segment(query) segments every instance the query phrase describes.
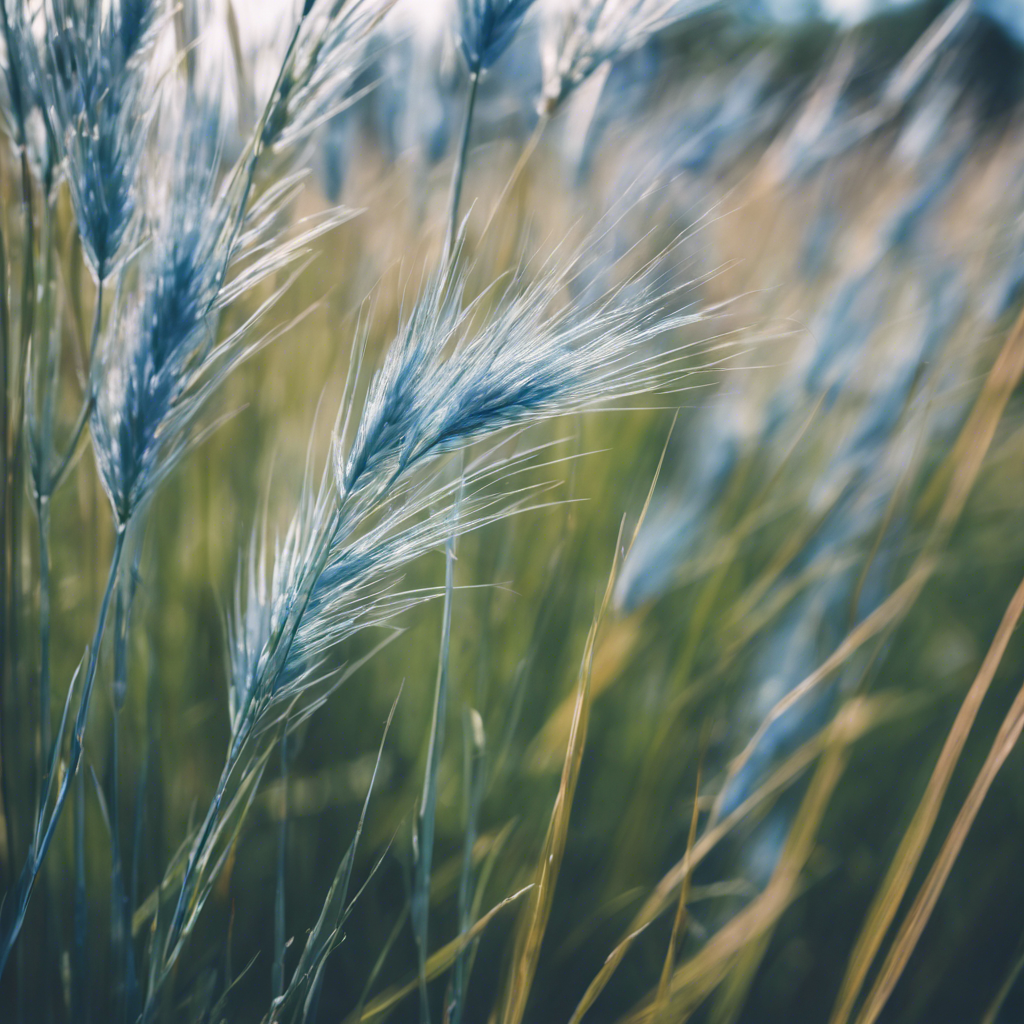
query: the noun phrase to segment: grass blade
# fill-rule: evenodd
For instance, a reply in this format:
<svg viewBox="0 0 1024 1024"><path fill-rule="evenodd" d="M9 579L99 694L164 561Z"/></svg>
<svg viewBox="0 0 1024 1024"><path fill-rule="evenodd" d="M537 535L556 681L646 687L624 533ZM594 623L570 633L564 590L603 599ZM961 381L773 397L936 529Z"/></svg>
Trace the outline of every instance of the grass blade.
<svg viewBox="0 0 1024 1024"><path fill-rule="evenodd" d="M1024 730L1024 687L1022 687L1003 721L986 759L931 869L901 927L857 1020L859 1024L871 1024L876 1020L896 985L932 913L951 870L990 786ZM1010 603L979 676L994 672L1024 608L1024 581Z"/></svg>
<svg viewBox="0 0 1024 1024"><path fill-rule="evenodd" d="M278 830L277 861L277 870L275 891L274 934L274 960L272 970L272 995L274 1000L278 999L284 991L285 957L286 952L285 883L287 847L288 797L288 735L286 727L280 741L281 803Z"/></svg>
<svg viewBox="0 0 1024 1024"><path fill-rule="evenodd" d="M906 892L937 818L942 802L971 729L1024 608L1024 580L1011 601L978 673L961 705L921 799L874 899L848 963L847 970L830 1020L831 1024L845 1024L869 970Z"/></svg>
<svg viewBox="0 0 1024 1024"><path fill-rule="evenodd" d="M539 960L540 950L552 906L554 890L566 844L570 815L586 739L591 693L590 684L598 632L610 602L619 565L620 528L613 564L599 611L594 617L586 642L577 685L576 704L559 787L537 869L535 884L526 907L520 916L512 967L500 1017L503 1024L521 1024L530 990Z"/></svg>
<svg viewBox="0 0 1024 1024"><path fill-rule="evenodd" d="M686 849L686 857L691 861L680 889L679 899L657 993L656 1001L659 1017L667 1000L670 977L675 965L677 945L687 913L687 904L692 878L692 854L695 841L699 814L699 799L703 753L698 761L693 807Z"/></svg>
<svg viewBox="0 0 1024 1024"><path fill-rule="evenodd" d="M499 912L532 889L532 884L506 898L477 920L470 930L454 939L427 958L425 971L428 982L439 976L453 964L458 953L476 939ZM391 1011L395 1005L419 988L420 981L418 976L405 984L382 994L363 1008L359 1016L352 1016L346 1020L346 1024L355 1024L359 1021L371 1021L382 1017Z"/></svg>
<svg viewBox="0 0 1024 1024"><path fill-rule="evenodd" d="M454 535L447 544L445 587L440 654L423 790L414 836L415 871L410 911L413 929L418 951L420 975L420 1009L422 1021L429 1022L430 1016L426 985L426 967L428 940L430 881L434 838L438 775L444 742L448 682L454 559Z"/></svg>
<svg viewBox="0 0 1024 1024"><path fill-rule="evenodd" d="M473 850L477 838L479 812L486 778L484 763L485 753L485 736L482 719L476 710L467 708L463 716L466 807L466 821L463 848L463 855L458 894L459 929L462 933L468 931L472 923L472 872ZM461 950L456 960L449 997L446 1001L445 1015L450 1024L460 1024L466 988L469 980L467 960L468 950Z"/></svg>
<svg viewBox="0 0 1024 1024"><path fill-rule="evenodd" d="M855 698L847 703L832 722L825 738L823 753L788 836L785 848L764 891L717 932L697 954L674 971L670 985L667 1019L680 1022L686 1019L732 970L747 950L772 928L796 894L801 874L812 851L817 828L844 770L850 745L863 732L870 709L863 699ZM659 1007L653 997L626 1019L637 1024L655 1021Z"/></svg>

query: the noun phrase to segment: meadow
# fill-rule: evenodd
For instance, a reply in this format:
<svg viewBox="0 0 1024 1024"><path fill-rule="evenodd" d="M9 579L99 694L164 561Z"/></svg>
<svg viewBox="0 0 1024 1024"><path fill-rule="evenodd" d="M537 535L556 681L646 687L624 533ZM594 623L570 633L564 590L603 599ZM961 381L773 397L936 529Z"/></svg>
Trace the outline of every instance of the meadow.
<svg viewBox="0 0 1024 1024"><path fill-rule="evenodd" d="M1019 22L984 0L903 4L851 28L816 18L780 25L751 4L631 0L456 0L428 18L413 0L308 0L256 18L239 0L0 0L3 44L0 246L0 342L3 352L0 741L0 1022L322 1022L1012 1024L1024 1020L1024 807L1020 734L1024 727L1024 64Z"/></svg>

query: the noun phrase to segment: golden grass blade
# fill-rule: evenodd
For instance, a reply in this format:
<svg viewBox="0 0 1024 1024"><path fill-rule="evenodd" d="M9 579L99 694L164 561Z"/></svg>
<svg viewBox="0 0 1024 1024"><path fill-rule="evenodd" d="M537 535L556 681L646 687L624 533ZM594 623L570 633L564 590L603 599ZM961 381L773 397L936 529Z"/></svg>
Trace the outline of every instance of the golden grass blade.
<svg viewBox="0 0 1024 1024"><path fill-rule="evenodd" d="M709 1024L730 1024L737 1019L751 987L754 977L769 946L773 930L769 928L749 944L737 958L734 965L724 980L717 994L716 1003L709 1019Z"/></svg>
<svg viewBox="0 0 1024 1024"><path fill-rule="evenodd" d="M768 932L790 904L813 846L819 824L845 768L849 747L863 732L873 717L869 702L862 698L852 698L838 713L828 728L824 740L824 751L789 833L784 850L764 891L717 932L696 955L675 970L670 984L669 1017L674 1023L683 1021L721 982L747 949ZM625 1018L632 1024L650 1024L657 1019L658 1004L652 999Z"/></svg>
<svg viewBox="0 0 1024 1024"><path fill-rule="evenodd" d="M603 990L635 940L667 907L676 889L692 871L731 830L749 815L766 804L802 774L820 754L825 746L825 735L819 734L800 747L753 793L728 815L705 832L690 851L665 874L632 921L628 932L615 948L589 986L570 1020L570 1024L578 1024ZM858 724L863 733L891 714L894 704L876 699L863 702Z"/></svg>
<svg viewBox="0 0 1024 1024"><path fill-rule="evenodd" d="M803 773L819 754L822 746L821 736L810 741L793 754L774 775L733 812L705 834L695 845L662 879L631 923L630 930L613 950L587 989L570 1019L570 1024L578 1024L599 996L638 936L662 913L675 890L724 836L748 814L766 802Z"/></svg>
<svg viewBox="0 0 1024 1024"><path fill-rule="evenodd" d="M568 815L585 738L586 717L593 694L593 662L597 633L611 599L619 564L618 556L622 530L621 525L615 556L600 609L592 624L585 649L582 670L571 721L562 779L540 865L541 881L553 866L555 872L546 891L547 907L539 905L533 908L522 945L517 941L517 967L513 973L502 1019L507 1024L521 1020L536 964L540 943L550 910L550 902L557 871L553 848L548 847L556 832L556 817L564 805L564 823L559 824L562 833L558 864L564 851L564 832L568 824ZM635 937L647 925L643 925L614 950L588 990L595 998L618 965ZM630 543L631 550L648 511L676 421L677 415L673 420L665 445ZM576 1021L587 1008L586 995L572 1018ZM547 724L559 721L560 708ZM567 792L567 783L571 777L572 792ZM537 948L532 949L531 937ZM609 682L615 677L609 672Z"/></svg>
<svg viewBox="0 0 1024 1024"><path fill-rule="evenodd" d="M877 1018L900 977L928 921L960 850L995 777L1012 750L1024 729L1024 686L1016 696L1001 726L988 755L931 869L901 927L857 1020L859 1024L872 1024ZM1024 608L1024 582L1022 582L1008 608L982 671L994 671Z"/></svg>
<svg viewBox="0 0 1024 1024"><path fill-rule="evenodd" d="M675 965L677 944L687 912L687 906L692 880L692 855L695 842L699 813L699 800L704 741L698 762L694 801L685 855L690 859L690 865L681 885L679 899L660 980L656 1002L659 1009L658 1017L667 1000L669 982Z"/></svg>
<svg viewBox="0 0 1024 1024"><path fill-rule="evenodd" d="M1024 954L1019 950L1000 988L978 1024L996 1024L999 1013L1005 1001L1024 968Z"/></svg>
<svg viewBox="0 0 1024 1024"><path fill-rule="evenodd" d="M499 912L511 903L532 889L531 884L507 897L476 921L470 929L458 936L427 958L425 967L426 979L431 981L452 965L458 953L473 941ZM357 1021L371 1021L382 1017L402 1000L419 988L419 976L404 984L394 988L380 995L363 1008L359 1016L350 1018L345 1024L353 1024Z"/></svg>
<svg viewBox="0 0 1024 1024"><path fill-rule="evenodd" d="M876 895L849 960L847 970L829 1024L846 1024L864 980L903 899L933 828L950 781L978 712L1024 609L1024 580L1010 602L990 648L956 716L920 802L895 854L885 878Z"/></svg>
<svg viewBox="0 0 1024 1024"><path fill-rule="evenodd" d="M578 1024L603 990L637 937L652 923L649 921L630 933L612 950L601 969L591 982L570 1019L569 1024Z"/></svg>
<svg viewBox="0 0 1024 1024"><path fill-rule="evenodd" d="M594 658L590 681L591 701L623 678L623 669L629 656L632 652L640 632L639 616L631 616L610 624L604 630ZM573 693L562 701L551 714L527 749L525 760L528 770L536 775L551 770L556 764L560 754L565 748L571 731L576 701Z"/></svg>
<svg viewBox="0 0 1024 1024"><path fill-rule="evenodd" d="M678 410L674 416L665 440L662 451L643 506L634 529L626 555L630 554L636 542L649 510L664 463L672 436L678 420Z"/></svg>
<svg viewBox="0 0 1024 1024"><path fill-rule="evenodd" d="M728 611L729 619L734 628L752 615L764 599L778 583L784 573L818 530L834 507L834 499L826 508L806 523L801 524L788 535L763 571L751 582L737 600L734 607Z"/></svg>
<svg viewBox="0 0 1024 1024"><path fill-rule="evenodd" d="M506 183L494 204L491 212L480 236L481 241L487 234L506 197L511 191L529 162L544 133L550 119L549 115L542 113L538 120L532 133L521 153Z"/></svg>
<svg viewBox="0 0 1024 1024"><path fill-rule="evenodd" d="M559 787L537 870L536 881L519 924L511 972L500 1018L503 1024L521 1024L538 962L540 950L550 914L556 882L565 848L570 814L585 743L589 717L591 690L590 686L597 635L610 602L619 564L618 554L622 530L621 526L613 564L600 608L592 622L585 646L577 688L575 709Z"/></svg>

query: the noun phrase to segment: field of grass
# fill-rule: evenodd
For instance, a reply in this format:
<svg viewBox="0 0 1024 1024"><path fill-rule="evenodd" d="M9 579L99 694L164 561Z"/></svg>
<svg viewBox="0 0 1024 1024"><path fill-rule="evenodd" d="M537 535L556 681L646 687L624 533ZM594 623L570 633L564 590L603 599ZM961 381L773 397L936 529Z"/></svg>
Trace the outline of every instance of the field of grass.
<svg viewBox="0 0 1024 1024"><path fill-rule="evenodd" d="M0 1022L605 1022L1015 1024L1024 1019L1023 753L1024 615L1024 55L1001 24L967 2L918 4L854 28L766 26L728 4L458 0L434 37L384 0L317 0L286 11L270 37L246 22L245 4L0 0L4 47L0 312L3 352Z"/></svg>

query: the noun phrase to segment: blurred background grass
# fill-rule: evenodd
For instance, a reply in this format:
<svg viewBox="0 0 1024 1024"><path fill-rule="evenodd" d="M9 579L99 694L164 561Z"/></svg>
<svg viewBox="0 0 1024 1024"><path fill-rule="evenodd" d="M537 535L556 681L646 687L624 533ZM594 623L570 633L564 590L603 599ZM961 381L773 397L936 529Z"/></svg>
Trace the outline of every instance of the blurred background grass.
<svg viewBox="0 0 1024 1024"><path fill-rule="evenodd" d="M1000 22L972 13L902 101L886 105L885 88L945 4L916 5L857 27L743 25L714 14L633 54L552 124L507 195L500 195L533 127L524 41L487 82L465 190L477 288L533 252L583 230L631 189L640 196L607 244L651 253L681 230L695 302L730 304L697 331L738 342L725 367L652 408L560 419L542 433L568 461L545 471L566 503L513 518L460 540L455 571L448 741L441 766L431 930L439 945L458 934L455 896L465 821L465 710L481 713L488 770L475 851L485 883L481 912L531 881L558 785L580 660L624 522L629 539L667 443L665 464L596 646L591 720L561 873L526 1020L564 1021L659 884L685 856L699 777L699 838L803 750L807 763L712 847L693 872L679 964L697 964L699 998L664 1019L827 1022L866 912L919 802L948 731L1024 572L1024 411L1018 377L1004 382L1005 410L984 387L1005 344L1013 357L1024 237L1020 44ZM140 565L122 777L138 782L148 744L140 897L150 891L215 784L228 732L222 610L261 506L282 526L293 508L311 435L315 462L327 458L327 411L337 407L359 307L372 294L370 352L382 350L437 243L450 162L411 104L423 82L395 69L404 40L380 52L380 85L328 126L309 158L319 173L292 214L297 219L339 198L364 212L316 242L310 264L273 315L297 324L229 380L217 411L233 413L158 492ZM408 922L411 815L421 786L439 645L440 601L403 616L403 630L334 694L298 745L288 785L287 934L306 935L356 824L388 710L402 688L355 871L361 882L387 847L325 975L320 1020L345 1020L386 949L373 992L414 977L417 953ZM1022 754L1016 749L996 778L882 1020L927 1022L1024 1021L1024 988L1014 983L1024 945ZM268 1004L276 849L284 786L267 781L179 969L181 990L252 964L233 990L229 1020L259 1019ZM107 502L87 452L54 509L55 681L69 680L89 638L110 551ZM1023 679L1024 648L1011 639L956 769L909 891L921 884ZM674 891L598 997L586 1020L622 1020L656 989L673 923ZM817 689L758 734L772 706L818 666L934 553L924 585ZM475 960L465 1020L488 1020L509 967L514 907L488 924ZM110 850L97 802L88 803L86 836L92 935L106 935ZM856 730L821 807L811 805L824 768L819 745L856 711ZM86 762L101 780L108 768L109 691L91 719ZM96 1019L105 1019L107 953L101 940L91 947ZM56 894L71 887L70 828L47 867ZM973 456L981 465L955 518L939 512ZM39 967L28 985L60 1017L53 970ZM414 566L408 587L442 583L442 553ZM743 941L719 957L715 943L735 920L752 922ZM48 905L37 900L24 954L32 964ZM352 664L382 637L354 639L338 657ZM990 443L969 413L999 411ZM777 905L765 899L789 866L794 874ZM415 995L394 1009L395 1020L414 1019ZM126 821L135 815L134 785L124 785ZM747 769L731 770L753 739Z"/></svg>

